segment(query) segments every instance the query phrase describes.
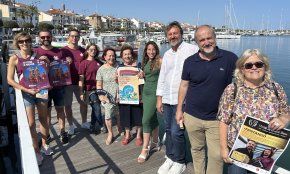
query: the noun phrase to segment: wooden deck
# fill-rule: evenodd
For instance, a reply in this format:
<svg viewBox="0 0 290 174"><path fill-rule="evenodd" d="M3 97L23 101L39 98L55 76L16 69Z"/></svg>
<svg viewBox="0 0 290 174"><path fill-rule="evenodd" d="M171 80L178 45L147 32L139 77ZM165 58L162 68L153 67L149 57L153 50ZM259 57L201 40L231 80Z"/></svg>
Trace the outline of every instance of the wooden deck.
<svg viewBox="0 0 290 174"><path fill-rule="evenodd" d="M87 130L80 128L80 120L79 107L77 103L73 103L73 107L74 123L77 127L75 135L71 137L69 143L65 145L62 144L58 136L59 134L59 129L54 108L53 109L50 130L50 134L55 140L50 143L50 147L54 150L54 155L50 156L44 156L44 160L42 166L40 166L40 174L65 173L63 174L72 173L72 174L79 173L95 173L100 174L104 173L131 174L148 174L157 173L158 167L166 160L164 159L165 153L165 146L163 146L161 151L152 152L148 160L142 164L137 164L137 158L142 148L142 147L135 145L135 138L126 146L121 145L122 136L117 137L113 143L109 146L105 144L106 134L97 134L99 135L92 134ZM188 164L187 169L184 173L186 174L193 173L193 169L192 164ZM90 121L90 114L91 110L89 108L88 115ZM117 131L115 127L113 131Z"/></svg>

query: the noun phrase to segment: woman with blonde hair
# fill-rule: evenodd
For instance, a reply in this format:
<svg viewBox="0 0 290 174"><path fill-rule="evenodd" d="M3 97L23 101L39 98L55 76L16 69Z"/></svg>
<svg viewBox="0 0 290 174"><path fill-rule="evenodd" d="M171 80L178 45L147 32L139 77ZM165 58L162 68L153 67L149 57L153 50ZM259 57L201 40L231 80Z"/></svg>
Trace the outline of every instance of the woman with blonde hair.
<svg viewBox="0 0 290 174"><path fill-rule="evenodd" d="M236 67L234 75L236 85L232 84L228 85L223 94L220 100L218 119L220 122L220 140L221 156L225 163L232 163L228 157L229 151L232 148L242 124L246 116L250 116L255 117L261 120L269 121L269 127L274 130L279 130L287 126L289 122L290 116L289 118L288 100L285 92L281 85L274 81L273 80L268 59L259 49L247 49L243 53L236 63ZM248 171L233 164L229 165L228 172L230 174L247 174ZM233 95L236 87L236 96Z"/></svg>

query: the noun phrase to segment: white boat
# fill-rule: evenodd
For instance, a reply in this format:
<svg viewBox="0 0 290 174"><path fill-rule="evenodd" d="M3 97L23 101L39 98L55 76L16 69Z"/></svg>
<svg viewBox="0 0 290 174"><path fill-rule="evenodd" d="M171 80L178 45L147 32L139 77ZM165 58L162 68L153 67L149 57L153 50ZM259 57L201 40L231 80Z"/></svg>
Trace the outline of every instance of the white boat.
<svg viewBox="0 0 290 174"><path fill-rule="evenodd" d="M241 37L241 35L238 35L234 33L226 32L216 32L216 38L219 39L240 39Z"/></svg>

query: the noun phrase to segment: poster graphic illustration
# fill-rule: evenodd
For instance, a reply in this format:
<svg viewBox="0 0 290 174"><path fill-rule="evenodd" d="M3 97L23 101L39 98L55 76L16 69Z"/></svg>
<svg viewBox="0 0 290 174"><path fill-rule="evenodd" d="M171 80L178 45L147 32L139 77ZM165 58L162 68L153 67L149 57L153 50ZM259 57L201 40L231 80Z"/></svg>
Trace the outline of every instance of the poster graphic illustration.
<svg viewBox="0 0 290 174"><path fill-rule="evenodd" d="M272 170L275 163L287 147L289 143L290 134L290 130L286 129L283 129L279 131L276 131L269 128L269 123L252 117L246 117L242 126L240 130L237 138L232 149L229 154L229 158L233 160L234 164L241 167L253 172L260 174L271 174L271 170Z"/></svg>
<svg viewBox="0 0 290 174"><path fill-rule="evenodd" d="M37 94L36 92L36 98L47 99L48 99L48 89L44 89L40 90Z"/></svg>
<svg viewBox="0 0 290 174"><path fill-rule="evenodd" d="M119 99L120 104L139 104L139 80L137 76L120 76L118 77L119 89Z"/></svg>
<svg viewBox="0 0 290 174"><path fill-rule="evenodd" d="M69 63L67 63L67 61L59 59L60 60L55 60L50 63L49 78L50 84L53 86L60 86L69 85L71 84L71 80L70 67Z"/></svg>
<svg viewBox="0 0 290 174"><path fill-rule="evenodd" d="M33 60L24 61L23 64L23 77L22 82L23 80L23 84L26 88L33 89L43 89L50 88L50 85L48 75L48 63L45 62L45 61L37 59L35 59Z"/></svg>
<svg viewBox="0 0 290 174"><path fill-rule="evenodd" d="M140 71L138 68L134 67L119 67L117 71L118 76L137 76L137 75ZM144 84L144 79L138 79L139 83L139 85Z"/></svg>

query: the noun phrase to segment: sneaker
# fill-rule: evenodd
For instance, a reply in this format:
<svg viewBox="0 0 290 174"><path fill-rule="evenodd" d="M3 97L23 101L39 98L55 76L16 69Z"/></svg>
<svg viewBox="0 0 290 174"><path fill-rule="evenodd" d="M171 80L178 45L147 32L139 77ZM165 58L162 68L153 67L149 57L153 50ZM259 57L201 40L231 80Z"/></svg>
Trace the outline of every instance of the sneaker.
<svg viewBox="0 0 290 174"><path fill-rule="evenodd" d="M108 131L106 127L104 126L100 128L101 133L103 134L108 133Z"/></svg>
<svg viewBox="0 0 290 174"><path fill-rule="evenodd" d="M62 134L59 136L61 136L61 140L63 144L69 143L68 142L69 140L67 132L64 131L60 133Z"/></svg>
<svg viewBox="0 0 290 174"><path fill-rule="evenodd" d="M70 125L68 131L68 135L74 135L74 131L75 127L74 125Z"/></svg>
<svg viewBox="0 0 290 174"><path fill-rule="evenodd" d="M82 123L81 128L86 129L90 129L90 123L88 122L84 122L86 123Z"/></svg>
<svg viewBox="0 0 290 174"><path fill-rule="evenodd" d="M41 152L47 156L49 156L53 154L53 152L51 148L50 149L49 145L46 145L41 147Z"/></svg>
<svg viewBox="0 0 290 174"><path fill-rule="evenodd" d="M42 165L43 157L41 153L36 153L36 157L38 165L38 166Z"/></svg>
<svg viewBox="0 0 290 174"><path fill-rule="evenodd" d="M169 171L172 166L173 166L174 162L169 158L167 158L165 162L162 164L158 170L158 174L168 174Z"/></svg>
<svg viewBox="0 0 290 174"><path fill-rule="evenodd" d="M180 174L184 172L186 168L186 165L185 164L181 164L181 163L174 162L168 173L169 174Z"/></svg>

